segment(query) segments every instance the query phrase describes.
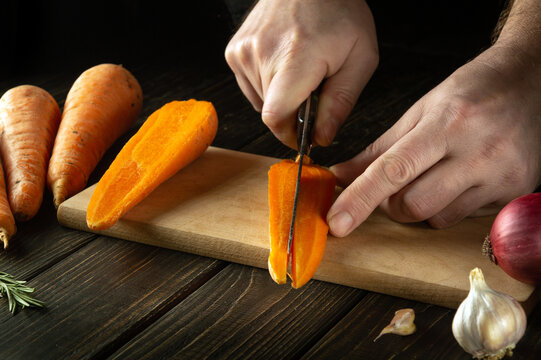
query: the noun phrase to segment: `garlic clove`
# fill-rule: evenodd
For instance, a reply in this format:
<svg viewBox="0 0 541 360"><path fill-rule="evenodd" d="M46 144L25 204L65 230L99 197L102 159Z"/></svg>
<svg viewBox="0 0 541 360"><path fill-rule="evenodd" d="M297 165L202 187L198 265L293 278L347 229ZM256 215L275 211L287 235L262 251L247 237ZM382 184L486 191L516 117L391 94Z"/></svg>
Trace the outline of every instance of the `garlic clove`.
<svg viewBox="0 0 541 360"><path fill-rule="evenodd" d="M396 311L394 316L390 323L386 326L374 340L374 342L378 339L385 334L391 333L399 335L408 335L412 334L416 331L416 327L414 323L415 316L414 309L403 309Z"/></svg>
<svg viewBox="0 0 541 360"><path fill-rule="evenodd" d="M491 289L486 283L482 272L478 267L470 271L470 291L468 295L458 308L453 320L452 329L454 337L463 349L478 359L502 359L506 354L510 355L516 344L524 334L526 327L526 316L522 307L515 299L508 295Z"/></svg>

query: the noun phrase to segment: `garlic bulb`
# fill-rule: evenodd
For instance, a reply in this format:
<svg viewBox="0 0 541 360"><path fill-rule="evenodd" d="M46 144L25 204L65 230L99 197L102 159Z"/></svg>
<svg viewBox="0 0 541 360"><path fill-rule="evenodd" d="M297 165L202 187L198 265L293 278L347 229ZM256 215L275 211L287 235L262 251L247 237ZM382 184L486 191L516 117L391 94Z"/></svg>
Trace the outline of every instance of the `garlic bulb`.
<svg viewBox="0 0 541 360"><path fill-rule="evenodd" d="M458 308L453 320L452 329L454 337L463 349L478 359L500 359L506 355L512 355L512 350L523 335L526 328L526 315L521 305L511 296L491 289L485 282L483 274L479 268L475 268L470 273L470 290L468 295Z"/></svg>

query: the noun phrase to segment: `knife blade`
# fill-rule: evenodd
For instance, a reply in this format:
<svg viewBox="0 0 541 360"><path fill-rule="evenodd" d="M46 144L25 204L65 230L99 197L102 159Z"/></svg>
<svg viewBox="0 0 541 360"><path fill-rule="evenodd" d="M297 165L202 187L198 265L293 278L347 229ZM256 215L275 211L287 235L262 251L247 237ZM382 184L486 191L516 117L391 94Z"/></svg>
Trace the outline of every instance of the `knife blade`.
<svg viewBox="0 0 541 360"><path fill-rule="evenodd" d="M319 88L314 91L311 94L300 106L297 115L297 144L299 151L299 161L298 172L296 182L291 222L288 241L287 256L287 272L291 275L291 248L293 239L298 199L301 181L302 170L304 155L309 156L312 145L312 133L317 113L317 109L319 100Z"/></svg>

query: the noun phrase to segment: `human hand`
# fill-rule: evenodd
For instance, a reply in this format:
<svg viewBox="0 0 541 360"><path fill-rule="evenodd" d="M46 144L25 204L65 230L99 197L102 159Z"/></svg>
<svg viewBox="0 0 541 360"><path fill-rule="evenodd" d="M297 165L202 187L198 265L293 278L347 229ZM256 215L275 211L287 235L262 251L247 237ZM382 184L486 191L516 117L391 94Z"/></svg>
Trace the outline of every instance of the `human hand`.
<svg viewBox="0 0 541 360"><path fill-rule="evenodd" d="M502 206L516 197L534 190L541 182L541 61L515 48L503 46L493 46L459 69L415 104L386 132L365 150L352 159L331 168L342 186L348 186L339 196L327 215L331 232L336 236L345 236L365 220L378 205L393 219L400 222L428 221L433 227L440 228L453 225L484 205Z"/></svg>
<svg viewBox="0 0 541 360"><path fill-rule="evenodd" d="M372 15L364 0L260 0L228 44L225 52L226 60L234 73L240 88L256 110L261 112L262 120L283 144L297 148L295 129L295 117L298 106L326 79L321 90L317 117L314 130L313 143L320 145L329 145L356 102L359 95L377 66L378 60L377 40Z"/></svg>

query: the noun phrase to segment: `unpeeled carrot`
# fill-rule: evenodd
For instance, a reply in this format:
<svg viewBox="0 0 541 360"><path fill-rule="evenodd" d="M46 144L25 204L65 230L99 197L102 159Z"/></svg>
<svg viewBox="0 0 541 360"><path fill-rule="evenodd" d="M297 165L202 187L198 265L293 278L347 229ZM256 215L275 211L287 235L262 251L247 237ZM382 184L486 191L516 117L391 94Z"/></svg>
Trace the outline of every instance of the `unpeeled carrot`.
<svg viewBox="0 0 541 360"><path fill-rule="evenodd" d="M16 230L15 220L12 214L7 197L3 169L0 162L0 239L3 243L4 249L8 248L9 239L15 234Z"/></svg>
<svg viewBox="0 0 541 360"><path fill-rule="evenodd" d="M38 211L42 202L48 162L60 119L60 109L54 98L46 91L36 86L28 85L21 85L7 91L0 100L0 121L2 125L0 148L4 166L8 197L12 213L17 221L25 221L31 219Z"/></svg>
<svg viewBox="0 0 541 360"><path fill-rule="evenodd" d="M137 119L142 107L142 90L136 78L127 70L120 65L108 64L101 64L84 71L73 84L67 96L58 132L49 165L47 182L53 193L54 201L56 207L66 199L84 189L90 175L106 151Z"/></svg>
<svg viewBox="0 0 541 360"><path fill-rule="evenodd" d="M136 134L126 143L98 183L93 193L87 209L87 223L90 229L101 230L111 227L128 211L142 200L159 185L183 168L202 154L212 142L216 134L218 122L216 112L211 102L191 100L185 101L173 101L152 113Z"/></svg>
<svg viewBox="0 0 541 360"><path fill-rule="evenodd" d="M288 256L287 252L298 168L298 161L285 160L271 166L268 175L269 179L268 192L269 198L270 250L268 262L269 272L274 281L280 284L287 283L287 275L291 276L293 288L298 288L307 283L314 275L323 257L328 233L328 225L326 221L326 215L332 203L335 186L335 175L329 170L311 163L309 158L305 157L301 178L291 249L291 274L287 273Z"/></svg>

